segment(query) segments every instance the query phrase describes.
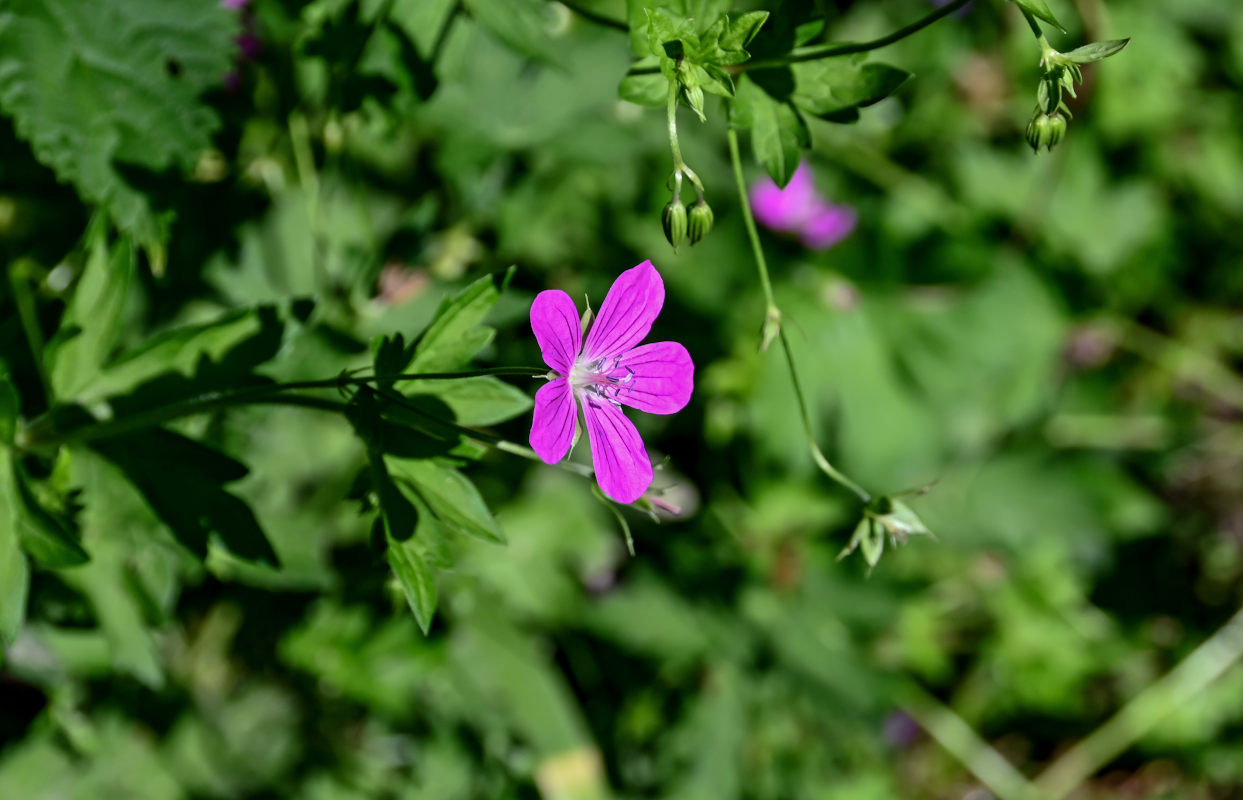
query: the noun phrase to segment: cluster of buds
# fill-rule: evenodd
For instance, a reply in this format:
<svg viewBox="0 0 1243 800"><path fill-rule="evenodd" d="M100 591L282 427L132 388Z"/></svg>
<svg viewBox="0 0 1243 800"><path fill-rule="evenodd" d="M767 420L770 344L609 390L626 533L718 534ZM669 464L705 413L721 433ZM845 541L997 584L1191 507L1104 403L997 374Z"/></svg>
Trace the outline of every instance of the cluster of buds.
<svg viewBox="0 0 1243 800"><path fill-rule="evenodd" d="M1065 53L1060 52L1053 48L1043 36L1038 37L1041 50L1040 65L1043 71L1037 90L1037 104L1026 130L1026 140L1035 153L1042 147L1050 151L1065 136L1067 121L1072 115L1063 98L1063 92L1067 92L1072 97L1076 97L1075 85L1083 82L1082 64L1096 62L1115 54L1125 47L1129 39L1112 40L1092 43Z"/></svg>
<svg viewBox="0 0 1243 800"><path fill-rule="evenodd" d="M672 200L664 207L662 214L662 227L666 238L675 250L684 242L688 241L692 245L696 244L711 231L714 221L714 213L706 201L702 183L698 177L689 167L683 165L674 175L674 184ZM681 184L684 173L692 181L697 193L697 201L688 209L681 199Z"/></svg>

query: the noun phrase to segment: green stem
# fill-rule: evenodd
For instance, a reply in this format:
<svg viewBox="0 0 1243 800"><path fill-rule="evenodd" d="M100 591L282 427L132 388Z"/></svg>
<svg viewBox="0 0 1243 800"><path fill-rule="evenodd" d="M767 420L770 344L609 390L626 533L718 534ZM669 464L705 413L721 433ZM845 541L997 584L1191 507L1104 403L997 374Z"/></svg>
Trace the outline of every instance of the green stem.
<svg viewBox="0 0 1243 800"><path fill-rule="evenodd" d="M668 132L674 165L674 173L679 189L683 171L685 170L686 166L681 154L678 137L676 115L678 103L678 84L677 80L670 80L667 96L667 118Z"/></svg>
<svg viewBox="0 0 1243 800"><path fill-rule="evenodd" d="M765 342L770 341L774 330L784 352L806 437L813 459L819 469L832 480L852 492L865 504L871 499L871 495L857 483L833 466L816 443L814 428L788 339L781 325L781 312L776 302L766 262L749 202L742 165L736 129L731 125L727 133L731 160L738 191L745 227L750 241L766 303L765 332Z"/></svg>
<svg viewBox="0 0 1243 800"><path fill-rule="evenodd" d="M79 442L111 437L163 424L178 419L234 406L252 404L283 404L342 411L344 406L334 401L288 393L312 390L336 389L373 383L384 384L424 380L448 380L491 375L513 375L539 377L548 370L525 367L496 367L449 373L405 373L392 375L348 376L343 375L336 378L249 386L206 393L118 419L92 423L61 431L53 429L53 418L49 413L38 417L18 433L21 447L47 446L68 442Z"/></svg>
<svg viewBox="0 0 1243 800"><path fill-rule="evenodd" d="M770 312L777 311L776 304L765 257L763 253L758 233L747 194L740 153L736 128L731 124L727 132L730 154L734 175L739 193L745 228L751 245L766 303L766 310Z"/></svg>
<svg viewBox="0 0 1243 800"><path fill-rule="evenodd" d="M1048 44L1047 43L1037 20L1032 14L1025 9L1021 9L1024 17L1035 37L1042 43L1042 47Z"/></svg>
<svg viewBox="0 0 1243 800"><path fill-rule="evenodd" d="M1144 689L1103 725L1059 758L1035 779L1035 786L1051 800L1061 800L1169 715L1203 694L1210 684L1243 658L1243 609L1239 609L1227 623L1160 680Z"/></svg>
<svg viewBox="0 0 1243 800"><path fill-rule="evenodd" d="M955 0L929 13L919 20L880 38L860 43L840 43L798 48L791 52L786 58L769 61L760 61L747 64L747 68L763 68L844 55L867 52L891 45L919 31L965 6L971 0Z"/></svg>
<svg viewBox="0 0 1243 800"><path fill-rule="evenodd" d="M478 443L543 464L547 463L532 449L492 434L441 419L429 413L402 395L390 390L380 389L375 391L376 395L432 422L437 425L450 429ZM553 466L587 477L594 477L594 470L587 466L564 460Z"/></svg>

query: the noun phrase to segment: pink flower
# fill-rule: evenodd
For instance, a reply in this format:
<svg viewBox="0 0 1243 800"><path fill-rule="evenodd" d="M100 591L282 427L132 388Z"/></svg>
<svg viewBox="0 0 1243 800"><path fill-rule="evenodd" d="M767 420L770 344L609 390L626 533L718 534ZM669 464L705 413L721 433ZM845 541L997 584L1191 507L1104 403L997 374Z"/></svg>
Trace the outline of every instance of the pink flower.
<svg viewBox="0 0 1243 800"><path fill-rule="evenodd" d="M798 236L806 247L815 250L825 250L835 245L851 233L857 224L857 213L851 206L830 204L817 193L808 164L804 161L798 167L785 188L780 188L768 177L752 188L750 199L756 219L770 229Z"/></svg>
<svg viewBox="0 0 1243 800"><path fill-rule="evenodd" d="M550 465L564 458L572 446L577 428L577 406L581 403L597 481L605 494L619 503L630 503L642 496L653 480L652 466L638 431L621 411L622 404L655 414L672 414L686 406L693 388L693 363L685 347L676 342L658 342L637 346L647 335L665 300L663 281L649 260L621 273L608 292L583 344L580 318L574 301L562 290L546 290L537 295L531 307L531 324L546 363L556 376L537 392L530 438L532 449Z"/></svg>

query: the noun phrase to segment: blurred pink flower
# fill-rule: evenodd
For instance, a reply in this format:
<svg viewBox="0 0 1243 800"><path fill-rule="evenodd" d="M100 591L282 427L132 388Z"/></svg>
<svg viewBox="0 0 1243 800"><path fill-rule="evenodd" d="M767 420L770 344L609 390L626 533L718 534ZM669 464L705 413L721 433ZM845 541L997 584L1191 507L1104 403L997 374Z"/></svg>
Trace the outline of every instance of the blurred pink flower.
<svg viewBox="0 0 1243 800"><path fill-rule="evenodd" d="M649 260L620 274L608 292L583 343L580 318L574 301L562 290L546 290L537 295L530 310L531 325L546 364L552 368L554 378L537 392L529 444L545 463L556 463L568 455L577 431L577 407L581 403L596 479L605 494L619 503L633 503L649 488L653 478L651 462L638 431L621 410L622 404L655 414L672 414L686 406L693 388L693 362L684 346L675 342L638 343L646 337L664 302L664 282Z"/></svg>
<svg viewBox="0 0 1243 800"><path fill-rule="evenodd" d="M771 179L766 177L752 187L750 198L756 219L763 225L773 230L797 236L806 247L815 250L826 250L841 241L853 231L857 223L857 213L851 206L831 204L816 192L810 168L803 162L798 167L785 188L778 187Z"/></svg>

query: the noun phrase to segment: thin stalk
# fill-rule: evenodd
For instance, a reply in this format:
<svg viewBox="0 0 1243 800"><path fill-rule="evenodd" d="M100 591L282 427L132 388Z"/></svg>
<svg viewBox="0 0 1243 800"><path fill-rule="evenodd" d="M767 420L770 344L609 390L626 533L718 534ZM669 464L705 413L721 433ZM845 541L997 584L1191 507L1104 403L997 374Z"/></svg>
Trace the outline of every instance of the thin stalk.
<svg viewBox="0 0 1243 800"><path fill-rule="evenodd" d="M670 80L666 107L668 132L674 165L674 173L680 187L681 176L686 167L680 151L678 136L676 115L678 103L678 82Z"/></svg>
<svg viewBox="0 0 1243 800"><path fill-rule="evenodd" d="M739 65L736 69L740 71L779 67L794 63L877 50L897 42L917 32L965 6L971 0L954 0L946 5L931 12L915 22L877 39L858 43L839 43L797 48L785 57L750 62ZM628 73L633 75L654 73L660 71L658 66L632 68Z"/></svg>
<svg viewBox="0 0 1243 800"><path fill-rule="evenodd" d="M830 44L798 48L791 52L787 57L765 61L759 61L746 64L747 69L781 66L786 64L872 51L891 45L919 31L965 6L971 0L954 0L931 12L920 19L883 37L865 42Z"/></svg>
<svg viewBox="0 0 1243 800"><path fill-rule="evenodd" d="M349 376L343 375L335 378L248 386L206 393L118 419L93 423L63 431L53 430L51 414L39 416L19 432L19 443L24 447L53 445L70 441L79 442L111 437L163 424L174 420L235 406L251 404L284 404L338 410L344 407L331 401L289 393L303 391L333 389L370 384L390 384L423 380L448 380L491 375L513 375L539 377L547 370L525 367L497 367L449 373L406 373L391 375Z"/></svg>
<svg viewBox="0 0 1243 800"><path fill-rule="evenodd" d="M1227 623L1161 679L1139 693L1111 718L1086 738L1066 752L1035 778L1035 785L1049 800L1061 800L1173 712L1199 696L1215 681L1243 657L1243 609L1239 609Z"/></svg>
<svg viewBox="0 0 1243 800"><path fill-rule="evenodd" d="M852 492L865 504L871 499L871 495L857 483L833 466L817 444L811 418L788 339L781 325L781 312L776 302L766 262L750 206L742 165L736 128L730 126L727 133L731 160L746 230L750 241L766 303L765 340L771 339L773 329L784 352L806 437L813 459L819 469L832 480Z"/></svg>
<svg viewBox="0 0 1243 800"><path fill-rule="evenodd" d="M402 395L390 390L373 390L376 395L436 424L450 429L478 443L543 464L547 463L532 449L492 434L442 419L429 413ZM563 460L553 466L587 477L594 477L594 470L587 466Z"/></svg>

